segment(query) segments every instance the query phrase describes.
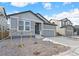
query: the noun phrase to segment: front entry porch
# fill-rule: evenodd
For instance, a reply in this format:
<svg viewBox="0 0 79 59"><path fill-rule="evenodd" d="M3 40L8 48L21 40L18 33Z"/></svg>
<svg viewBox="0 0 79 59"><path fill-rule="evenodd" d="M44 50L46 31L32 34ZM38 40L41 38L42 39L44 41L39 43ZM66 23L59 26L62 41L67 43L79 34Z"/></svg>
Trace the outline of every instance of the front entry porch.
<svg viewBox="0 0 79 59"><path fill-rule="evenodd" d="M41 23L35 23L35 34L40 35L41 27Z"/></svg>
<svg viewBox="0 0 79 59"><path fill-rule="evenodd" d="M42 24L40 23L35 23L35 37L38 38L42 38L41 34Z"/></svg>

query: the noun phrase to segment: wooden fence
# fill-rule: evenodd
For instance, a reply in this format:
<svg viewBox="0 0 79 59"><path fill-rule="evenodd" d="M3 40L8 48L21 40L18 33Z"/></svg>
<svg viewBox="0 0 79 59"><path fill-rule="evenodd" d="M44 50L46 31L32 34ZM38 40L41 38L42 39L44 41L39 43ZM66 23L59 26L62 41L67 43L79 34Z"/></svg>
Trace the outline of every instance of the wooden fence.
<svg viewBox="0 0 79 59"><path fill-rule="evenodd" d="M8 31L2 32L0 30L0 40L5 38L9 36L9 32Z"/></svg>

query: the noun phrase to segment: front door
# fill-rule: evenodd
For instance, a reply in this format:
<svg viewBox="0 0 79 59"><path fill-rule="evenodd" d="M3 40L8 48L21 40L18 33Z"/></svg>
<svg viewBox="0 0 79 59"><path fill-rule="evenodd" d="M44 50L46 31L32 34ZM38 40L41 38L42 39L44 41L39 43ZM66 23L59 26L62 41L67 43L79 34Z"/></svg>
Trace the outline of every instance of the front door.
<svg viewBox="0 0 79 59"><path fill-rule="evenodd" d="M38 23L35 23L35 34L40 34L40 25L42 24Z"/></svg>

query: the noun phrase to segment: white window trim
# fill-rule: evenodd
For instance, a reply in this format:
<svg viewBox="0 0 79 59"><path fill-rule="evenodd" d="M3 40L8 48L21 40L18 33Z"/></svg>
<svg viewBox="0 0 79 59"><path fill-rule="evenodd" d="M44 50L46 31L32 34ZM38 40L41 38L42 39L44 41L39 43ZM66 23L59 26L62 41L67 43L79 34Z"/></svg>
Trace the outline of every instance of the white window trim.
<svg viewBox="0 0 79 59"><path fill-rule="evenodd" d="M19 21L23 21L24 24L24 22L24 20L19 20L18 22L18 26L17 27L19 31L24 31L24 29L23 30L19 30ZM23 23L24 28L25 27L24 25Z"/></svg>
<svg viewBox="0 0 79 59"><path fill-rule="evenodd" d="M20 18L24 20L19 20L19 17L11 16L13 17L10 17L10 24L11 22L11 18L18 18L17 19L17 31L31 31L31 21L27 20L24 19L26 18ZM19 30L19 21L24 21L24 30ZM29 22L29 25L30 29L29 30L25 30L25 22ZM11 27L11 23L10 25L10 29L13 29Z"/></svg>
<svg viewBox="0 0 79 59"><path fill-rule="evenodd" d="M25 20L24 23L24 30L27 31L31 31L31 21ZM25 25L26 27L25 22L29 22L29 25L26 26L29 26L29 30L25 30Z"/></svg>
<svg viewBox="0 0 79 59"><path fill-rule="evenodd" d="M11 18L17 18L17 29L16 27L17 31L18 29L18 18L20 17L15 17L13 16L9 18L10 20L10 28L11 30L14 29L16 28L13 28L11 28Z"/></svg>
<svg viewBox="0 0 79 59"><path fill-rule="evenodd" d="M18 31L31 31L31 21L25 20L18 20L18 27L17 25ZM23 21L24 23L24 30L19 30L19 21ZM29 27L29 30L25 30L25 22L29 22L29 26L28 24Z"/></svg>

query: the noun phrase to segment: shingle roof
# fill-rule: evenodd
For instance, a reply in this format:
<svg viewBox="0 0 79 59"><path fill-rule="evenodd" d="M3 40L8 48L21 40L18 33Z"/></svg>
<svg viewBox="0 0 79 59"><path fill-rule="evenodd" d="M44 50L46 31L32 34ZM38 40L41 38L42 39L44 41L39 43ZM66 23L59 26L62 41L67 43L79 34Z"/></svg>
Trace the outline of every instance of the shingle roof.
<svg viewBox="0 0 79 59"><path fill-rule="evenodd" d="M61 21L68 21L68 18L63 18L65 19L61 19Z"/></svg>
<svg viewBox="0 0 79 59"><path fill-rule="evenodd" d="M41 18L47 23L50 23L45 17L38 13L36 15Z"/></svg>
<svg viewBox="0 0 79 59"><path fill-rule="evenodd" d="M43 23L49 25L58 26L56 24L52 23Z"/></svg>

